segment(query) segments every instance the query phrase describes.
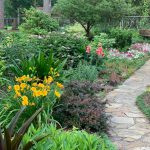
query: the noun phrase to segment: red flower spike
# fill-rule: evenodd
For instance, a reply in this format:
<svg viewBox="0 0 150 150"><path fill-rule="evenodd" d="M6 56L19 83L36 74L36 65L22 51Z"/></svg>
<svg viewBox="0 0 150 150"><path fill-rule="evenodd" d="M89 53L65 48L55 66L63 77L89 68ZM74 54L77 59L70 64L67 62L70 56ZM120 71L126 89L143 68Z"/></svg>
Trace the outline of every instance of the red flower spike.
<svg viewBox="0 0 150 150"><path fill-rule="evenodd" d="M86 49L86 53L88 53L89 54L91 50L91 46L87 46Z"/></svg>
<svg viewBox="0 0 150 150"><path fill-rule="evenodd" d="M96 50L96 53L99 57L101 55L103 58L105 55L103 51L103 49L104 48L100 47Z"/></svg>

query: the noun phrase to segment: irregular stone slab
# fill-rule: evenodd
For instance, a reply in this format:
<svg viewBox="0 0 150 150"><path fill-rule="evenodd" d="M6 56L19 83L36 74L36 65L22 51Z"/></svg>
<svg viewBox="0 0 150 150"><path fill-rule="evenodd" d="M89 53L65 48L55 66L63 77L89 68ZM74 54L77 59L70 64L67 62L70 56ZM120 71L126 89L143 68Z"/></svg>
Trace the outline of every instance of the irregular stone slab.
<svg viewBox="0 0 150 150"><path fill-rule="evenodd" d="M141 118L139 117L143 118L144 116L144 115L140 113L136 113L126 112L125 115L126 113L127 117L136 118Z"/></svg>
<svg viewBox="0 0 150 150"><path fill-rule="evenodd" d="M146 136L142 138L142 141L148 143L150 143L150 134L147 134Z"/></svg>
<svg viewBox="0 0 150 150"><path fill-rule="evenodd" d="M137 123L139 124L136 124L133 126L127 129L135 130L139 130L143 131L144 130L150 132L150 124L145 124L147 123L143 124Z"/></svg>
<svg viewBox="0 0 150 150"><path fill-rule="evenodd" d="M150 150L150 147L137 147L132 149L130 150Z"/></svg>
<svg viewBox="0 0 150 150"><path fill-rule="evenodd" d="M145 123L149 123L149 121L145 118L136 118L136 123L142 123L140 124Z"/></svg>
<svg viewBox="0 0 150 150"><path fill-rule="evenodd" d="M120 137L131 138L136 139L140 139L144 133L140 131L141 132L133 130L129 130L125 129L127 130L118 130L117 135Z"/></svg>
<svg viewBox="0 0 150 150"><path fill-rule="evenodd" d="M133 118L123 117L115 117L117 116L111 118L111 120L112 122L120 124L134 124L134 122Z"/></svg>
<svg viewBox="0 0 150 150"><path fill-rule="evenodd" d="M136 140L133 138L128 138L130 137L123 139L128 142L131 142Z"/></svg>

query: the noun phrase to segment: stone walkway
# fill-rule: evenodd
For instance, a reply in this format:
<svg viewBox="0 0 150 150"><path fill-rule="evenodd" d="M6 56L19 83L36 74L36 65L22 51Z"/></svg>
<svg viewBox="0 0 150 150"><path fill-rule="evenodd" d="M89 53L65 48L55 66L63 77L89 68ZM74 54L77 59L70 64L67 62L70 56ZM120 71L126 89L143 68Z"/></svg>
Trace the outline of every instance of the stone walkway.
<svg viewBox="0 0 150 150"><path fill-rule="evenodd" d="M127 80L120 86L116 89L108 94L105 98L109 101L106 107L106 112L110 115L111 115L109 122L110 122L110 129L109 133L112 140L117 146L119 150L150 150L150 120L149 122L135 104L137 96L143 93L148 85L150 85L150 60L145 63L146 64L137 71Z"/></svg>

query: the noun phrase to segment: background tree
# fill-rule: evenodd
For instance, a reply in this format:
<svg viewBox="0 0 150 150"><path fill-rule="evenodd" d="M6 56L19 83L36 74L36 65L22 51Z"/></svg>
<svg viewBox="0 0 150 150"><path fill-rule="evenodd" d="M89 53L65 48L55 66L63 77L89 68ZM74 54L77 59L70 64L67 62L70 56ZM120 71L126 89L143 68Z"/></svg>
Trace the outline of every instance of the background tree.
<svg viewBox="0 0 150 150"><path fill-rule="evenodd" d="M51 10L52 3L51 0L43 0L43 10L46 14L50 14Z"/></svg>
<svg viewBox="0 0 150 150"><path fill-rule="evenodd" d="M0 0L0 29L3 29L4 27L4 0Z"/></svg>
<svg viewBox="0 0 150 150"><path fill-rule="evenodd" d="M124 0L58 0L56 6L55 4L54 12L58 12L63 15L69 19L73 20L81 24L84 29L89 40L93 39L92 38L91 29L92 29L94 25L99 24L102 20L104 18L114 19L118 19L130 12L129 11L130 5Z"/></svg>

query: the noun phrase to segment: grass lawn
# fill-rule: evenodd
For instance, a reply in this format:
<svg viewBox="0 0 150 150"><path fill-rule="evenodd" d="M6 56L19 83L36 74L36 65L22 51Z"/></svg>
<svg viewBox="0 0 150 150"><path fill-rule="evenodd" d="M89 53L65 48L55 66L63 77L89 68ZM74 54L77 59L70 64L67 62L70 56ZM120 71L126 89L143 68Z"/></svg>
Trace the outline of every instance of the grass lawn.
<svg viewBox="0 0 150 150"><path fill-rule="evenodd" d="M150 120L150 92L147 91L145 92L141 95L138 97L136 102L140 110L144 113L146 117Z"/></svg>

